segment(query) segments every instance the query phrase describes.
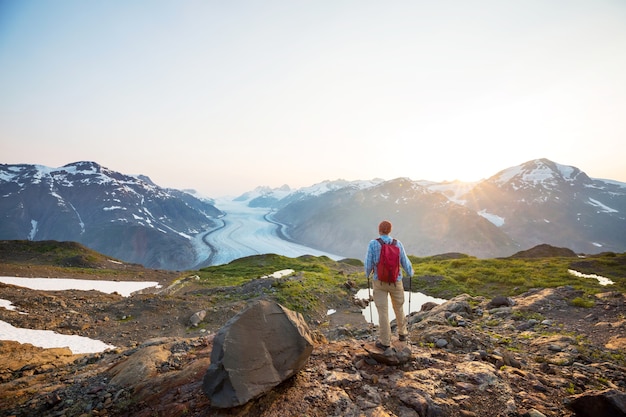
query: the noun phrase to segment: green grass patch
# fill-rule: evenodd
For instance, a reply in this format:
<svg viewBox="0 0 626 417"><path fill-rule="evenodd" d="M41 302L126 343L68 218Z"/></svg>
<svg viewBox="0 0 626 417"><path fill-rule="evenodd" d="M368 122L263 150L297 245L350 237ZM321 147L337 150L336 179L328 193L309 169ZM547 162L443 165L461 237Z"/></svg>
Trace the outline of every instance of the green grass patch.
<svg viewBox="0 0 626 417"><path fill-rule="evenodd" d="M626 263L626 254L584 260L586 269L582 271L579 258L489 259L480 259L472 257L449 259L434 257L410 257L415 271L410 289L433 296L448 299L463 293L473 296L493 297L497 295L515 296L534 288L546 288L568 285L583 292L582 301L572 301L583 306L590 300L589 295L607 291L626 291L626 278L620 276L623 263ZM217 289L212 296L234 301L259 296L257 293L244 295L231 292L220 292L218 288L230 288L240 286L280 270L291 269L295 271L293 277L276 281L271 289L264 289L265 295L272 297L287 307L304 313L321 312L322 301L345 299L349 292L344 285L349 280L355 282L358 288L366 288L368 282L363 273L361 260L334 261L326 257L305 256L293 258L269 254L238 259L228 264L203 268L196 272L200 278L199 283L205 287ZM592 265L601 265L602 274L616 282L611 286L602 286L594 279L577 277L569 273L568 269L575 269L585 273L596 273ZM541 322L542 316L527 316L519 319L535 318Z"/></svg>
<svg viewBox="0 0 626 417"><path fill-rule="evenodd" d="M466 257L458 259L440 259L436 257L410 257L415 273L412 283L412 290L443 298L448 298L461 293L467 293L473 296L480 295L490 297L498 295L515 296L534 288L548 288L569 285L588 294L593 294L606 291L626 291L626 254L610 255L586 258L583 262L576 258L542 258L520 259L507 258L499 259L480 259L472 257ZM602 286L594 279L577 277L569 273L569 268L588 274L594 273L612 279L616 284L609 286Z"/></svg>
<svg viewBox="0 0 626 417"><path fill-rule="evenodd" d="M297 272L310 272L320 274L331 274L331 266L339 271L338 263L326 257L319 257L305 256L297 258L290 258L283 256L272 254L258 255L237 259L225 265L213 266L200 269L196 274L200 277L200 281L204 286L211 287L236 286L244 284L254 279L273 274L275 272L288 269L292 269Z"/></svg>
<svg viewBox="0 0 626 417"><path fill-rule="evenodd" d="M197 274L200 278L199 283L208 288L217 289L212 295L213 299L235 301L264 296L271 298L288 308L302 313L309 317L315 315L326 315L326 306L345 301L348 295L348 290L344 284L350 280L364 287L367 285L361 266L342 261L337 262L325 257L304 256L297 258L290 258L272 254L247 257L235 260L225 265L213 266L200 269ZM264 287L263 294L257 292L251 293L243 293L220 291L226 287L236 287L244 285L260 278L285 269L295 270L292 276L272 280L271 288Z"/></svg>
<svg viewBox="0 0 626 417"><path fill-rule="evenodd" d="M583 297L576 297L569 302L570 305L577 307L588 308L592 308L595 304L594 300L589 298Z"/></svg>
<svg viewBox="0 0 626 417"><path fill-rule="evenodd" d="M527 321L533 319L539 322L543 321L546 318L541 313L533 311L527 310L523 310L515 309L512 313L512 319L520 321Z"/></svg>

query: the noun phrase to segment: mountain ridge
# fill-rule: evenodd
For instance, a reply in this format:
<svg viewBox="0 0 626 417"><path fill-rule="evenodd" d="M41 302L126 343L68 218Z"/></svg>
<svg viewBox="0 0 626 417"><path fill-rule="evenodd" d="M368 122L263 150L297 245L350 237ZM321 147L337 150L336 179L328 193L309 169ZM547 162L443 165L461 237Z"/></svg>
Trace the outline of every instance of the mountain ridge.
<svg viewBox="0 0 626 417"><path fill-rule="evenodd" d="M542 158L504 169L489 178L474 183L415 181L408 178L360 180L328 180L295 190L286 185L273 189L262 185L233 199L239 203L268 210L268 219L282 225L281 233L290 239L314 249L361 259L368 241L376 235L376 226L384 217L393 222L395 235L402 240L410 255L431 256L439 253L458 252L480 257L506 256L542 243L569 248L579 253L620 252L626 250L626 219L626 183L591 178L578 168L561 164ZM0 222L0 239L73 240L113 257L155 268L188 269L204 264L207 249L202 237L224 225L224 213L216 205L216 200L202 196L192 190L179 190L159 187L146 175L130 176L107 169L94 162L82 161L55 168L25 164L0 166L0 210L6 215Z"/></svg>
<svg viewBox="0 0 626 417"><path fill-rule="evenodd" d="M394 232L403 242L409 253L419 256L427 256L448 251L462 252L481 257L508 256L515 252L543 243L568 247L579 253L620 252L626 250L626 239L620 230L626 230L626 183L591 179L578 168L555 163L546 159L538 159L500 171L492 177L473 184L448 183L444 184L400 179L383 182L397 185L395 192L388 189L382 201L374 186L354 194L351 212L347 215L328 203L329 195L276 205L275 219L288 225L294 237L312 246L336 253L349 241L367 241L382 218L387 217L394 225ZM446 197L453 205L434 200L423 191L418 199L415 193L417 185ZM359 246L353 245L348 248L348 256L359 256ZM336 240L329 230L340 230L341 238ZM483 224L479 217L488 220L495 228ZM359 231L357 227L365 228L368 232ZM324 216L315 214L324 211Z"/></svg>
<svg viewBox="0 0 626 417"><path fill-rule="evenodd" d="M157 186L148 177L130 176L107 169L94 162L77 162L58 168L50 168L37 165L0 165L0 211L6 215L0 223L0 238L5 239L17 239L75 241L113 257L157 268L176 269L181 266L194 265L197 261L191 236L200 230L214 226L213 217L220 216L221 212L207 201L200 200L187 193Z"/></svg>

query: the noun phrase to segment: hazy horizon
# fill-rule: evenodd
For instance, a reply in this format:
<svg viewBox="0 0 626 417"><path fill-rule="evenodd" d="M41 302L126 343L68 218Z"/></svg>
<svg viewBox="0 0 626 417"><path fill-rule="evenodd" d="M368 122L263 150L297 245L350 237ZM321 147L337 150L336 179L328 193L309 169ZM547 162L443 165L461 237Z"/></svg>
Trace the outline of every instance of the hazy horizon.
<svg viewBox="0 0 626 417"><path fill-rule="evenodd" d="M626 182L625 146L626 82L626 3L617 0L500 2L495 0L434 2L402 1L386 4L370 1L297 3L284 1L200 2L136 1L83 2L77 0L26 2L8 0L0 3L0 163L23 163L57 167L79 161L93 161L118 172L148 175L158 186L197 190L207 196L237 195L259 186L300 188L328 180L409 179L439 181L478 181L509 167L540 158L580 168L591 177Z"/></svg>

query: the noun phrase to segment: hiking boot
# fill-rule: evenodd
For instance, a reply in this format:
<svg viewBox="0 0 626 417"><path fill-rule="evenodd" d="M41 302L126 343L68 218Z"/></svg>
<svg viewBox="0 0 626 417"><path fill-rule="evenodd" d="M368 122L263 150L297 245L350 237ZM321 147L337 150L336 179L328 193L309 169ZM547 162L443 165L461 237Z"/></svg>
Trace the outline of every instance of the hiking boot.
<svg viewBox="0 0 626 417"><path fill-rule="evenodd" d="M405 335L399 335L399 341L403 342L407 340L407 336Z"/></svg>
<svg viewBox="0 0 626 417"><path fill-rule="evenodd" d="M378 348L384 350L388 349L390 347L389 345L385 345L383 344L379 341L377 341L375 345Z"/></svg>

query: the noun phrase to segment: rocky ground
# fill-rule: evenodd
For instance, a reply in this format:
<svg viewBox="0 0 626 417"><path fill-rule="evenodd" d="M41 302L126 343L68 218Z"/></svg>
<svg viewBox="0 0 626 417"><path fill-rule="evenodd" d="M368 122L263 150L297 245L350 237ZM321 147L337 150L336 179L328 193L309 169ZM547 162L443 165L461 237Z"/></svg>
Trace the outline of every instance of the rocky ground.
<svg viewBox="0 0 626 417"><path fill-rule="evenodd" d="M626 387L626 302L623 294L608 292L597 296L592 306L582 307L571 304L580 294L570 288L538 289L511 299L492 300L460 296L431 310L411 315L409 343L394 342L398 351L408 345L412 358L402 365L393 366L374 360L368 352L377 331L368 326L353 300L345 300L327 320L314 320L309 324L317 342L305 369L270 393L243 406L225 410L213 408L201 389L202 378L210 363L213 335L226 320L245 308L245 302L211 303L211 296L200 297L191 277L186 286L170 286L179 275L171 272L122 269L116 279L158 280L163 289L127 297L80 291L43 292L0 284L0 298L12 300L18 311L0 310L0 319L17 326L88 336L118 347L99 354L74 355L67 349L43 349L0 340L0 416L384 416L582 416L572 410L587 398L596 405L613 395L622 400ZM55 277L54 267L0 264L0 275ZM203 309L208 314L197 328L188 323L193 313Z"/></svg>

